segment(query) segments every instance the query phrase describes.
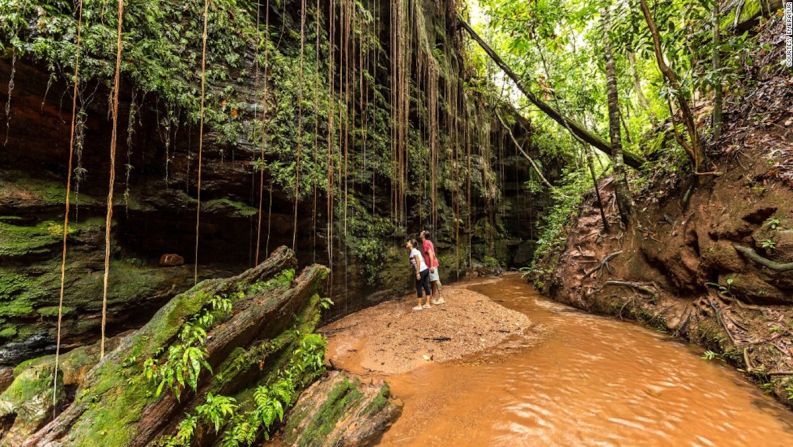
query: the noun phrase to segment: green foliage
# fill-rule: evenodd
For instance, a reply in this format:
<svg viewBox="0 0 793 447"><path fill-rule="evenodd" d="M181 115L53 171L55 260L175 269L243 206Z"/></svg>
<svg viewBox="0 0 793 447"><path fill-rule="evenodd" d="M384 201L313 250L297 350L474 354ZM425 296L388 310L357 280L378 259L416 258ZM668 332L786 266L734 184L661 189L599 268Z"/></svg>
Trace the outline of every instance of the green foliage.
<svg viewBox="0 0 793 447"><path fill-rule="evenodd" d="M201 73L196 68L200 62L203 4L199 2L180 2L164 0L148 1L125 1L122 73L142 92L156 94L164 101L185 112L190 121L198 122L200 95L198 88ZM75 52L76 14L73 2L61 0L32 1L28 0L11 0L0 3L0 52L15 51L17 55L36 59L66 80L71 76ZM240 56L260 41L248 7L233 0L211 1L208 33L207 80L210 85L228 83L237 71L245 70L244 61ZM85 0L83 4L83 26L81 32L81 77L85 80L95 80L111 85L116 47L116 10L108 2L101 0ZM207 120L209 125L221 131L219 135L230 137L239 127L231 111L239 107L235 98L225 90L215 89L207 98Z"/></svg>
<svg viewBox="0 0 793 447"><path fill-rule="evenodd" d="M773 252L776 248L776 243L773 239L768 239L763 240L760 244L762 248L768 251Z"/></svg>
<svg viewBox="0 0 793 447"><path fill-rule="evenodd" d="M211 424L215 432L219 431L222 425L236 413L238 406L235 399L230 397L220 395L216 396L209 392L204 403L196 407L196 415L201 419Z"/></svg>
<svg viewBox="0 0 793 447"><path fill-rule="evenodd" d="M255 408L248 412L232 419L230 429L224 437L223 442L223 447L236 447L242 445L250 445L255 439L255 434L261 430L265 438L269 440L269 430L277 423L283 422L285 410L293 404L297 396L297 392L309 382L324 372L324 357L326 345L325 338L318 334L310 333L303 336L299 343L299 347L294 352L293 360L281 373L275 383L269 386L258 386L254 393Z"/></svg>
<svg viewBox="0 0 793 447"><path fill-rule="evenodd" d="M294 269L285 269L269 280L256 282L229 295L217 295L210 297L203 291L197 291L195 299L207 303L201 310L181 325L176 341L167 346L167 350L163 346L143 363L143 373L146 380L156 386L155 396L159 396L165 388L170 389L178 399L183 389L188 386L195 392L201 372L205 370L212 371L211 367L206 360L208 354L205 346L208 331L218 322L224 320L231 314L234 302L243 299L247 296L258 294L278 288L288 287L294 279Z"/></svg>
<svg viewBox="0 0 793 447"><path fill-rule="evenodd" d="M793 401L793 380L789 379L788 379L784 389L786 390L788 400L789 400Z"/></svg>
<svg viewBox="0 0 793 447"><path fill-rule="evenodd" d="M483 265L488 268L499 268L500 266L499 260L491 256L485 256L483 259Z"/></svg>
<svg viewBox="0 0 793 447"><path fill-rule="evenodd" d="M334 303L330 298L326 297L325 297L320 300L320 301L319 305L321 310L327 310L334 305Z"/></svg>
<svg viewBox="0 0 793 447"><path fill-rule="evenodd" d="M623 123L623 145L630 151L641 154L649 152L643 136L653 138L660 122L670 117L666 100L671 93L658 69L648 28L636 0L599 2L576 0L539 0L528 2L516 2L508 0L479 0L480 5L487 18L482 34L537 96L584 123L598 134L605 135L607 127L603 45L603 34L607 31L614 48ZM712 95L714 85L722 84L726 89L735 86L751 56L753 45L747 33L737 34L724 23L719 46L720 68L712 67L713 44L712 11L715 0L668 0L650 2L667 61L680 78L683 95L689 99L697 95L706 98ZM555 140L569 139L564 129L540 113L532 113L532 123L536 130L547 131ZM497 86L500 82L500 74L483 61L474 67L487 72ZM603 30L600 15L601 7L611 8L611 29ZM519 98L518 106L527 105L526 101L507 84L505 88L507 98ZM747 1L745 10L759 10L758 0ZM734 12L724 9L727 2L722 1L722 18ZM471 50L477 53L479 49L474 45ZM565 151L572 152L572 144Z"/></svg>
<svg viewBox="0 0 793 447"><path fill-rule="evenodd" d="M553 188L551 192L552 201L549 212L543 216L540 226L540 236L537 243L533 260L530 267L522 270L524 276L532 279L537 287L542 289L546 286L545 280L555 269L567 238L565 228L577 214L579 206L585 194L591 187L591 180L581 171L572 170L567 172L561 185Z"/></svg>
<svg viewBox="0 0 793 447"><path fill-rule="evenodd" d="M155 396L159 396L166 387L172 391L178 398L184 388L188 385L195 392L202 369L213 370L206 360L207 354L205 343L208 331L216 321L224 318L231 314L232 306L232 300L222 296L214 296L209 301L209 305L182 325L178 335L178 341L169 345L164 359L158 359L163 353L163 348L145 361L143 366L145 379L156 385ZM238 292L238 298L244 297L244 292Z"/></svg>
<svg viewBox="0 0 793 447"><path fill-rule="evenodd" d="M394 223L388 218L372 215L367 209L363 207L357 199L351 196L348 200L347 231L345 235L342 221L337 222L337 234L340 234L350 251L356 258L360 262L364 278L369 285L375 284L377 280L386 256L386 245L395 231ZM341 206L339 212L344 212Z"/></svg>
<svg viewBox="0 0 793 447"><path fill-rule="evenodd" d="M188 415L179 423L176 434L163 444L165 447L180 446L189 446L196 429L198 422L198 418L192 415Z"/></svg>
<svg viewBox="0 0 793 447"><path fill-rule="evenodd" d="M720 358L719 354L710 350L706 350L701 357L705 360L711 361Z"/></svg>
<svg viewBox="0 0 793 447"><path fill-rule="evenodd" d="M287 366L279 372L273 383L259 386L253 392L254 407L244 412L234 398L227 396L208 394L204 403L196 407L195 413L186 415L179 425L176 433L164 439L160 444L167 447L190 446L200 423L210 426L217 433L223 431L222 446L227 447L249 446L255 442L260 433L268 440L271 428L283 421L286 410L294 403L299 390L316 377L324 372L324 358L326 342L321 335L314 333L307 333L300 338L291 360Z"/></svg>

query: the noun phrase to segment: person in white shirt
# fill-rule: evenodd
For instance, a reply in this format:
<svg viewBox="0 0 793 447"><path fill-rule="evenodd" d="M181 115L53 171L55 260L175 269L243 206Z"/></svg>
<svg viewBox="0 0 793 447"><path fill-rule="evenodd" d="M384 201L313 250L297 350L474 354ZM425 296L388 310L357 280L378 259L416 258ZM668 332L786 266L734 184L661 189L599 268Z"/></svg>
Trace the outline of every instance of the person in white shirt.
<svg viewBox="0 0 793 447"><path fill-rule="evenodd" d="M415 275L415 283L418 300L417 306L413 307L413 311L419 311L423 309L429 309L432 297L432 293L429 278L430 271L424 260L424 258L421 253L417 248L418 244L416 240L410 240L406 242L405 247L409 252L409 261ZM426 296L426 303L422 305L422 301Z"/></svg>

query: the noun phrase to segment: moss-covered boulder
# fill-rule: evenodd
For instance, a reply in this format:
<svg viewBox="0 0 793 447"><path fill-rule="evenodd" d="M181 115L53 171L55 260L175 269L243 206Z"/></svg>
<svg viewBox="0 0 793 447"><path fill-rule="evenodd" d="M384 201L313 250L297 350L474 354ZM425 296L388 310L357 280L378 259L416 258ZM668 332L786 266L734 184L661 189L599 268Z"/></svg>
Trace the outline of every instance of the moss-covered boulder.
<svg viewBox="0 0 793 447"><path fill-rule="evenodd" d="M55 355L50 355L26 361L13 368L13 380L9 386L0 396L0 440L4 446L20 445L31 435L52 419L53 415L69 403L69 394L82 384L88 371L99 361L99 348L98 344L80 347L65 353L58 358L57 382L53 377L55 370ZM109 349L114 349L121 337L108 339L107 345Z"/></svg>
<svg viewBox="0 0 793 447"><path fill-rule="evenodd" d="M402 406L401 402L392 398L388 384L384 382L374 383L364 383L358 378L345 372L333 371L310 387L304 392L289 415L283 433L282 440L286 445L303 447L342 446L366 446L375 445L382 435L401 414Z"/></svg>

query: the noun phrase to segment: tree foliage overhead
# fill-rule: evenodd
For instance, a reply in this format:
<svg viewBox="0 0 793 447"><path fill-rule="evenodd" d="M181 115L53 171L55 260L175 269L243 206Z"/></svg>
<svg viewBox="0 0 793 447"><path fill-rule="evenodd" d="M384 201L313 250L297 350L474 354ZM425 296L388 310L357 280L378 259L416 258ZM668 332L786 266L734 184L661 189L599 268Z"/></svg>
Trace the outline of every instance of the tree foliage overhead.
<svg viewBox="0 0 793 447"><path fill-rule="evenodd" d="M630 150L646 154L658 149L641 143L642 137L652 131L658 122L668 119L670 114L666 99L673 94L659 70L653 52L653 44L649 29L640 9L639 0L535 0L524 2L513 2L506 0L479 0L479 26L490 42L539 97L549 99L555 95L559 102L559 108L588 125L601 135L608 134L608 122L603 51L604 33L608 32L614 49L623 124L624 142ZM665 60L680 76L682 94L690 101L699 103L708 98L717 83L729 84L736 79L749 52L746 34L733 32L731 24L721 23L726 38L719 43L722 65L717 71L712 68L712 16L715 0L649 0L649 4L660 34ZM608 7L611 13L611 28L604 31L600 18L600 9ZM542 115L526 109L540 126L551 125ZM721 14L726 17L731 11L726 8L731 2L721 1ZM519 97L506 84L507 95L520 103ZM491 73L498 82L501 74Z"/></svg>
<svg viewBox="0 0 793 447"><path fill-rule="evenodd" d="M720 104L711 118L711 104L722 92L737 88L751 50L748 34L738 23L766 11L759 1L736 2L721 0L535 0L521 2L503 0L469 1L469 14L476 29L530 89L532 94L552 105L561 113L581 122L596 134L616 136L625 149L650 160L642 171L631 175L632 188L639 194L647 176L659 172L689 174L712 170L702 154L715 145L712 123L720 120ZM475 45L470 49L481 73L502 89L500 95L515 104L531 121L535 132L533 142L542 154L558 156L567 161L566 174L553 190L553 212L544 215L535 263L558 252L559 245L564 239L564 227L577 207L578 199L592 184L581 179L590 175L586 162L588 148L575 140L565 128L532 106ZM605 42L610 42L618 99L614 124L609 132ZM595 170L601 174L617 164L602 155L596 159ZM658 46L654 41L651 27L657 28ZM642 11L642 3L648 4L649 18ZM607 10L611 19L604 22L601 15Z"/></svg>

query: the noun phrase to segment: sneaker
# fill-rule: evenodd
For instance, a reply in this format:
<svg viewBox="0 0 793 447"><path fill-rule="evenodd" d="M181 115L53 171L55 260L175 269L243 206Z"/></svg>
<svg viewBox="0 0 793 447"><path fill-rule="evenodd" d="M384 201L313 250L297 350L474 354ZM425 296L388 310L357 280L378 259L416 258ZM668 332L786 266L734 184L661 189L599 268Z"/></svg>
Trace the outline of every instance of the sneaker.
<svg viewBox="0 0 793 447"><path fill-rule="evenodd" d="M423 307L420 305L416 306L411 309L414 311L419 311L423 310Z"/></svg>
<svg viewBox="0 0 793 447"><path fill-rule="evenodd" d="M435 299L430 302L434 305L438 305L445 304L445 300L442 298L438 298L440 299Z"/></svg>
<svg viewBox="0 0 793 447"><path fill-rule="evenodd" d="M425 304L421 307L424 309L430 309L431 307L431 305L429 304Z"/></svg>

